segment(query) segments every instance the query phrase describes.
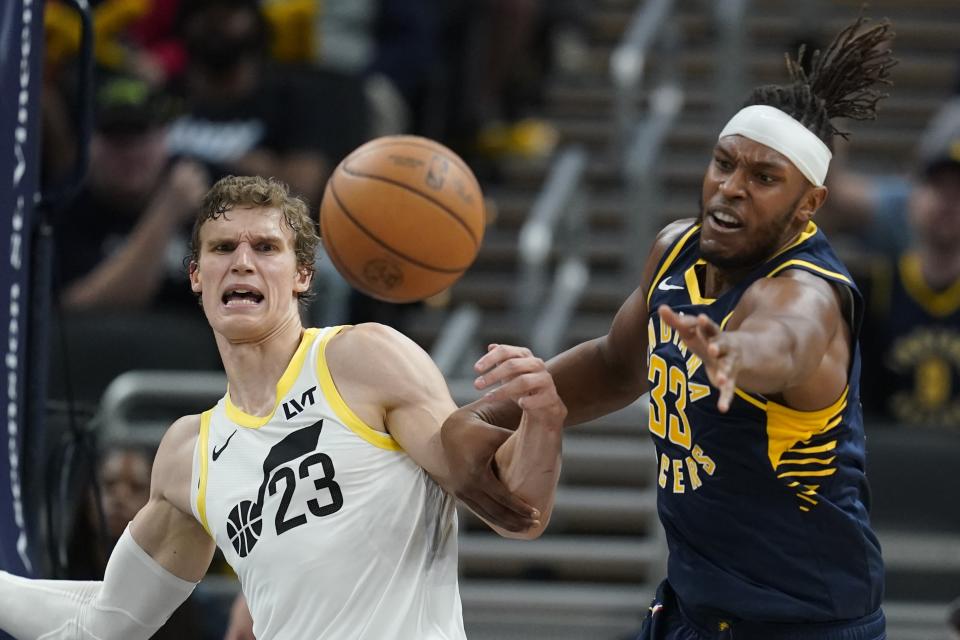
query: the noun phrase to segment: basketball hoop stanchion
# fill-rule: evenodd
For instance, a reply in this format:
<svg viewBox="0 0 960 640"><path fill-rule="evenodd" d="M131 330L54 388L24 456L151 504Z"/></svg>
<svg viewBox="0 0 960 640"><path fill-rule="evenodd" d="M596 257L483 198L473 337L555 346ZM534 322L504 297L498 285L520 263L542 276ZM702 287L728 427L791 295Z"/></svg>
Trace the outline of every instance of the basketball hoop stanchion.
<svg viewBox="0 0 960 640"><path fill-rule="evenodd" d="M3 140L0 156L0 226L5 237L0 264L0 323L3 328L3 371L0 382L4 418L0 423L0 568L23 576L37 573L37 549L30 525L32 506L23 481L26 458L24 454L25 434L31 426L27 409L28 341L32 333L29 326L31 253L30 241L34 223L33 211L37 196L39 173L39 138L41 70L43 38L43 3L38 0L7 0L0 10L0 82L8 96L0 105L0 134Z"/></svg>
<svg viewBox="0 0 960 640"><path fill-rule="evenodd" d="M68 179L48 194L39 194L40 155L40 103L44 34L44 3L40 0L6 0L0 10L0 85L6 89L10 99L0 101L0 134L4 140L0 157L0 226L5 236L3 258L0 262L0 325L4 329L3 368L0 384L4 407L0 430L0 568L21 575L44 575L50 567L44 552L46 523L44 515L46 473L45 404L47 370L47 326L49 319L50 273L52 252L49 226L41 212L74 194L86 170L86 140L89 130L89 110L82 107L89 99L90 60L92 52L92 26L86 0L68 0L80 13L83 35L81 43L81 105L76 126L80 148L76 164Z"/></svg>

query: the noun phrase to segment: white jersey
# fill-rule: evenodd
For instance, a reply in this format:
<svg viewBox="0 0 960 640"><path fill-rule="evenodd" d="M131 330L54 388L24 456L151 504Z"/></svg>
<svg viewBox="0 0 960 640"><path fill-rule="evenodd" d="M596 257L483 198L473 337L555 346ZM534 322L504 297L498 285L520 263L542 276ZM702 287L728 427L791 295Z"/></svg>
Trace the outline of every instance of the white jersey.
<svg viewBox="0 0 960 640"><path fill-rule="evenodd" d="M457 521L454 501L409 457L391 437L364 424L343 401L329 373L324 354L326 343L340 328L308 330L277 387L277 402L271 415L258 417L241 412L225 395L215 407L202 415L193 473L191 502L196 516L216 542L239 577L253 617L256 637L272 640L412 640L448 640L465 638L457 576Z"/></svg>

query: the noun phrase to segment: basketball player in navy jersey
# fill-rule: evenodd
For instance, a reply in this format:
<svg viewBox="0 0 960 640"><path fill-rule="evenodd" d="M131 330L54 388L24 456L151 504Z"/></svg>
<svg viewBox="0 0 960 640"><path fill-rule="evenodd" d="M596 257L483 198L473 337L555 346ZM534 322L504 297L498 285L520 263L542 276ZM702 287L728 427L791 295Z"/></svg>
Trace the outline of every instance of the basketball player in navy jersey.
<svg viewBox="0 0 960 640"><path fill-rule="evenodd" d="M700 216L668 225L657 237L640 284L619 310L607 335L571 348L547 363L573 424L588 421L624 406L649 391L649 429L657 449L658 509L669 546L668 572L646 617L641 638L664 640L746 639L757 640L880 640L886 636L882 609L883 567L878 542L870 528L859 390L860 361L857 344L862 308L860 292L812 219L828 195L824 184L835 134L832 118L871 119L891 65L889 24L868 27L862 18L844 30L823 54L814 56L809 74L790 59L791 85L759 87L721 131L703 180ZM499 485L489 474L484 451L504 437L482 425L489 423L510 427L518 420L515 408L485 398L457 413L457 429L443 434L472 433L471 447L456 446L458 478L473 487L486 475L489 487ZM464 487L457 494L469 503L494 499ZM479 388L498 382L501 368L478 377Z"/></svg>
<svg viewBox="0 0 960 640"><path fill-rule="evenodd" d="M240 578L258 638L276 640L332 639L461 640L465 638L457 580L457 526L453 498L441 489L450 474L440 435L445 418L457 409L438 370L425 352L404 336L380 324L305 330L300 321L299 298L309 290L318 239L304 203L273 179L228 177L218 182L205 197L195 225L189 281L215 334L228 380L227 394L210 410L177 420L163 437L154 465L149 498L115 546L102 582L28 580L0 572L0 628L20 640L132 640L149 638L190 594L219 546ZM520 428L497 449L496 462L505 486L537 510L522 515L520 525L494 529L509 537L536 538L549 520L559 472L560 434L566 412L545 366L525 349L501 346L485 362L502 370L496 396L518 403L524 415Z"/></svg>

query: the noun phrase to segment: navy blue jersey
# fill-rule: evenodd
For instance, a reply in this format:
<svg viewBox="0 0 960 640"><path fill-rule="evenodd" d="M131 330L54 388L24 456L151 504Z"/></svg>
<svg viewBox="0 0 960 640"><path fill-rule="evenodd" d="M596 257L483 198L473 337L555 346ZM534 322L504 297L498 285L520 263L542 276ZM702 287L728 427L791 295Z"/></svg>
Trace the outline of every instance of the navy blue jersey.
<svg viewBox="0 0 960 640"><path fill-rule="evenodd" d="M816 412L796 411L759 395L738 390L727 414L717 411L718 390L711 385L699 358L687 350L675 332L660 320L655 310L663 303L684 314L705 314L723 328L745 291L760 278L774 277L788 269L801 269L839 285L850 294L851 328L855 345L863 306L854 282L818 228L812 222L797 241L754 270L744 280L715 300L702 297L699 272L706 265L699 253L699 224L692 225L664 255L649 289L648 355L650 400L649 427L658 453L658 509L670 550L668 578L685 608L704 617L779 622L817 622L859 618L879 608L883 589L883 570L879 545L869 523L863 424L859 396L860 354L855 347L846 390L832 406Z"/></svg>
<svg viewBox="0 0 960 640"><path fill-rule="evenodd" d="M864 329L864 359L870 383L868 388L865 383L864 403L867 408L903 425L960 429L960 278L942 291L935 291L927 283L922 271L919 255L908 253L900 257L895 266L884 264L875 270L869 297L869 310Z"/></svg>

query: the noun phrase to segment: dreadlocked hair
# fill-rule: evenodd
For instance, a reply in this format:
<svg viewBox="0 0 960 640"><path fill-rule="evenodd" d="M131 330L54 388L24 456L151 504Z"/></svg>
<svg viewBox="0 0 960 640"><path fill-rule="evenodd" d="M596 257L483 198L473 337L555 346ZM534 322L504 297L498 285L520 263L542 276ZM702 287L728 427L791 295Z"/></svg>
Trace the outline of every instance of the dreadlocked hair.
<svg viewBox="0 0 960 640"><path fill-rule="evenodd" d="M842 30L824 52L814 51L808 73L804 68L805 45L800 46L796 59L785 53L786 63L792 82L787 85L768 85L755 88L743 106L758 105L772 106L786 112L814 133L832 150L834 135L849 139L849 132L838 130L830 120L834 118L850 118L856 120L871 120L876 118L878 102L889 95L878 90L877 86L893 84L888 79L890 70L898 61L892 57L890 43L895 35L888 20L864 29L869 20L861 14L855 22Z"/></svg>

